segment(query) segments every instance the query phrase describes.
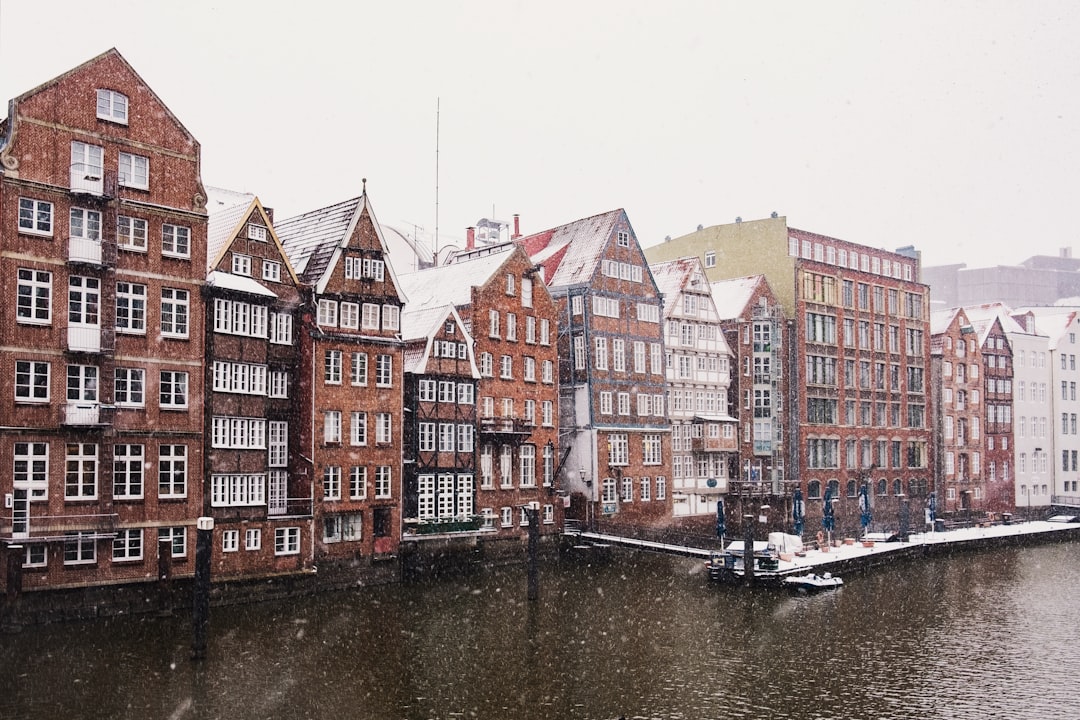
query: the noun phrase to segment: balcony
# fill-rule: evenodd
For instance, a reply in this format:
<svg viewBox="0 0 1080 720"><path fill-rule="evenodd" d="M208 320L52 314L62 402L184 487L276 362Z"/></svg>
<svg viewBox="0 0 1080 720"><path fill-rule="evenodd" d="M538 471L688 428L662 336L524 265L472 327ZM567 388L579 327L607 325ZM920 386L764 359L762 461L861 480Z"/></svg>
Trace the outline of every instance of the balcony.
<svg viewBox="0 0 1080 720"><path fill-rule="evenodd" d="M102 423L102 409L100 403L94 402L68 402L64 409L63 424L69 426L96 426Z"/></svg>
<svg viewBox="0 0 1080 720"><path fill-rule="evenodd" d="M72 237L69 240L69 246L68 261L74 263L78 263L97 266L101 266L103 263L102 243L98 240L94 240L86 238Z"/></svg>
<svg viewBox="0 0 1080 720"><path fill-rule="evenodd" d="M100 353L102 349L102 327L95 325L73 325L68 326L68 351L77 352Z"/></svg>
<svg viewBox="0 0 1080 720"><path fill-rule="evenodd" d="M695 452L733 452L737 450L738 446L738 442L736 437L732 436L727 438L721 437L700 437L692 439L692 450Z"/></svg>
<svg viewBox="0 0 1080 720"><path fill-rule="evenodd" d="M523 439L531 435L535 428L535 424L522 418L500 417L502 418L481 418L479 424L479 434L484 435L513 436L518 436Z"/></svg>
<svg viewBox="0 0 1080 720"><path fill-rule="evenodd" d="M84 163L73 163L70 167L70 188L73 193L100 197L104 195L104 175L102 167Z"/></svg>

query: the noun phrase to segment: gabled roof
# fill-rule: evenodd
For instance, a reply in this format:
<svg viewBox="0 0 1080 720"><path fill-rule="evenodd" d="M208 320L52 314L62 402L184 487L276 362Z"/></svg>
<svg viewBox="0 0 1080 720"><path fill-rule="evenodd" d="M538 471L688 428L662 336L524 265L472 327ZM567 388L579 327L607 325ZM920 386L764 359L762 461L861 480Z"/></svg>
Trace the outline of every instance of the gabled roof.
<svg viewBox="0 0 1080 720"><path fill-rule="evenodd" d="M290 260L298 275L305 281L314 285L317 293L324 292L332 271L340 258L342 249L346 247L365 210L374 229L384 257L385 268L404 303L408 294L402 291L392 264L389 260L389 251L382 228L378 222L367 194L366 185L361 196L275 223L274 227Z"/></svg>
<svg viewBox="0 0 1080 720"><path fill-rule="evenodd" d="M452 304L422 308L405 307L401 315L401 326L402 336L406 344L404 359L404 371L416 374L426 373L426 365L431 356L432 345L437 334L447 320L452 320L457 327L462 341L468 349L470 369L470 375L474 378L479 378L480 374L473 350L473 340L457 310Z"/></svg>
<svg viewBox="0 0 1080 720"><path fill-rule="evenodd" d="M115 47L113 47L51 79L44 82L32 89L19 95L10 101L11 117L7 118L7 123L13 123L17 112L16 108L22 101L63 81L71 76L82 72L86 69L108 58L114 58L120 62L127 71L131 73L161 107L167 116L193 143L198 144L193 135L173 113L152 88L138 73ZM5 144L5 138L0 135L0 150ZM7 140L13 139L8 136Z"/></svg>
<svg viewBox="0 0 1080 720"><path fill-rule="evenodd" d="M963 314L963 309L959 307L933 311L930 313L930 335L936 335L941 334L947 331L959 314Z"/></svg>
<svg viewBox="0 0 1080 720"><path fill-rule="evenodd" d="M1049 349L1054 350L1073 324L1078 314L1078 309L1071 307L1049 306L1024 308L1020 311L1026 312L1030 311L1034 315L1036 327L1040 333L1047 335L1049 339Z"/></svg>
<svg viewBox="0 0 1080 720"><path fill-rule="evenodd" d="M596 272L600 258L618 222L626 217L623 208L582 219L539 233L518 239L531 259L544 267L546 285L550 287L558 287L589 283Z"/></svg>
<svg viewBox="0 0 1080 720"><path fill-rule="evenodd" d="M278 251L288 276L294 285L299 285L297 275L285 251L266 210L257 197L249 193L243 193L216 188L209 188L207 246L207 272L213 271L218 265L234 239L240 234L249 217L256 211L261 217L267 228L268 240Z"/></svg>
<svg viewBox="0 0 1080 720"><path fill-rule="evenodd" d="M759 284L766 282L764 275L754 275L736 278L711 282L711 290L715 306L721 319L732 319L741 316L744 312Z"/></svg>
<svg viewBox="0 0 1080 720"><path fill-rule="evenodd" d="M410 298L406 307L412 310L443 307L447 305L462 307L472 303L472 287L485 285L502 267L516 247L512 244L506 244L501 251L457 259L450 264L402 275L398 278L400 291Z"/></svg>
<svg viewBox="0 0 1080 720"><path fill-rule="evenodd" d="M700 269L700 259L696 257L685 257L677 259L649 265L651 270L658 290L665 299L665 315L668 311L670 306L669 299L673 299L681 293L690 281L695 271ZM701 287L701 291L708 291L708 286Z"/></svg>
<svg viewBox="0 0 1080 720"><path fill-rule="evenodd" d="M966 306L965 311L969 319L980 334L980 344L985 341L984 326L987 333L992 326L992 323L995 319L999 321L1003 331L1007 334L1021 334L1030 335L1025 328L1020 325L1012 315L1013 311L1003 303L997 302L971 306Z"/></svg>

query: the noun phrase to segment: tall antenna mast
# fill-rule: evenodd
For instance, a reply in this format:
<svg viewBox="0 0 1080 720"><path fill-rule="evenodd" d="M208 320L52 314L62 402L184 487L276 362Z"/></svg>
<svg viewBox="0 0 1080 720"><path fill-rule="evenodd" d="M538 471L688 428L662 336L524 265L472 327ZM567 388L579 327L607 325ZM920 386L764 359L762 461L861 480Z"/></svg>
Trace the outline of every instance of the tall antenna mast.
<svg viewBox="0 0 1080 720"><path fill-rule="evenodd" d="M439 147L440 125L440 104L441 98L437 97L436 126L435 168L435 227L434 238L433 265L438 267L439 239Z"/></svg>

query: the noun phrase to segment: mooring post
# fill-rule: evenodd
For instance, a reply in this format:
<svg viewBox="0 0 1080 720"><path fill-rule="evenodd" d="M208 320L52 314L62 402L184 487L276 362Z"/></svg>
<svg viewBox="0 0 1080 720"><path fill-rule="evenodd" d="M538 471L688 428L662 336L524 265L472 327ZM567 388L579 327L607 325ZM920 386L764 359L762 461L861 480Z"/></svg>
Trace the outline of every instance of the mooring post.
<svg viewBox="0 0 1080 720"><path fill-rule="evenodd" d="M3 612L0 618L0 632L18 632L21 628L18 610L22 588L22 566L25 559L25 547L20 544L11 544L6 547L6 556L4 560L6 576L6 597L0 602Z"/></svg>
<svg viewBox="0 0 1080 720"><path fill-rule="evenodd" d="M212 542L214 522L212 517L200 517L197 521L194 588L193 618L194 634L193 659L204 659L206 655L207 643Z"/></svg>
<svg viewBox="0 0 1080 720"><path fill-rule="evenodd" d="M533 602L539 598L538 547L539 533L539 509L526 506L525 510L528 520L528 543L527 547L528 561L528 599Z"/></svg>
<svg viewBox="0 0 1080 720"><path fill-rule="evenodd" d="M743 514L744 543L744 580L746 585L752 585L754 581L754 516L750 514Z"/></svg>

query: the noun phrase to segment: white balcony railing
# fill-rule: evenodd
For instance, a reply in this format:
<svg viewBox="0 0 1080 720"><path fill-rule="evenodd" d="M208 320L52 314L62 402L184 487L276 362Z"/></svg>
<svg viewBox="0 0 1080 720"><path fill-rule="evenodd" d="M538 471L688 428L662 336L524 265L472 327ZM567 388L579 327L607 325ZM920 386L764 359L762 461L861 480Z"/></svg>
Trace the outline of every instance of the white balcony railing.
<svg viewBox="0 0 1080 720"><path fill-rule="evenodd" d="M102 168L84 163L72 163L70 170L70 189L74 192L100 196L104 190Z"/></svg>
<svg viewBox="0 0 1080 720"><path fill-rule="evenodd" d="M102 243L99 241L85 238L71 237L69 240L69 261L98 265L102 265L103 256L102 251Z"/></svg>
<svg viewBox="0 0 1080 720"><path fill-rule="evenodd" d="M95 402L71 402L66 405L65 409L64 424L82 426L99 424L100 418L100 404Z"/></svg>
<svg viewBox="0 0 1080 720"><path fill-rule="evenodd" d="M69 325L68 330L68 350L78 352L91 352L96 353L101 351L102 343L101 344L102 332L101 326L96 325L92 326L86 325Z"/></svg>

